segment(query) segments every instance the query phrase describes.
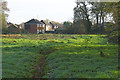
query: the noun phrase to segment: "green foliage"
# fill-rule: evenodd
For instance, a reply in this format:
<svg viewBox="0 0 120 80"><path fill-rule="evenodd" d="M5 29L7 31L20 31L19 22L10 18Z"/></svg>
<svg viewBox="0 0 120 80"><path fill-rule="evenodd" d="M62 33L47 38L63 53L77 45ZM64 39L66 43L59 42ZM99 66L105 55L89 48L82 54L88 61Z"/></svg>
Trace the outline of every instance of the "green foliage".
<svg viewBox="0 0 120 80"><path fill-rule="evenodd" d="M108 36L108 41L114 43L118 43L119 39L119 37L120 31L115 31L111 32Z"/></svg>
<svg viewBox="0 0 120 80"><path fill-rule="evenodd" d="M66 20L63 24L65 26L69 26L73 24L70 22L66 22Z"/></svg>
<svg viewBox="0 0 120 80"><path fill-rule="evenodd" d="M5 15L4 13L1 13L2 19L2 28L6 28L7 25Z"/></svg>
<svg viewBox="0 0 120 80"><path fill-rule="evenodd" d="M2 34L3 32L4 34L8 32L8 30L6 26L7 26L6 17L5 19L5 14L4 13L0 13L1 19L0 23L1 22L0 28L1 26L2 30Z"/></svg>
<svg viewBox="0 0 120 80"><path fill-rule="evenodd" d="M74 21L73 26L74 33L82 34L89 33L90 33L91 29L90 28L92 24L90 21L82 20L78 19L80 20Z"/></svg>
<svg viewBox="0 0 120 80"><path fill-rule="evenodd" d="M110 13L112 13L113 19L117 25L119 22L118 23L119 19L120 9L120 1L118 2L114 2L106 3L105 12Z"/></svg>
<svg viewBox="0 0 120 80"><path fill-rule="evenodd" d="M0 2L0 6L2 9L1 13L0 14L0 31L2 28L2 33L6 34L8 30L7 27L6 17L8 17L8 14L5 13L10 10L7 8L7 1L3 0L1 1Z"/></svg>
<svg viewBox="0 0 120 80"><path fill-rule="evenodd" d="M55 33L61 33L65 34L72 33L71 30L72 32L72 22L65 21L63 24L63 26L58 28L58 29L55 30Z"/></svg>
<svg viewBox="0 0 120 80"><path fill-rule="evenodd" d="M117 30L117 29L114 23L107 22L105 26L105 30L107 34L111 33L113 30Z"/></svg>
<svg viewBox="0 0 120 80"><path fill-rule="evenodd" d="M119 18L120 10L120 2L91 2L85 1L87 2L82 2L76 1L76 7L74 9L74 22L75 22L81 19L82 20L84 20L83 24L78 25L81 26L85 26L84 28L86 28L86 32L85 33L90 33L97 34L95 33L100 34L105 34L104 23L106 23L105 17L109 18L110 17L113 18L112 21L108 20L110 21L108 22L115 22L115 25L113 26L114 28L116 24L117 25L119 25L120 21L119 23L120 17ZM108 34L111 30L115 30L112 28L108 28L111 26L107 25L106 30ZM81 29L81 30L83 29L83 33L84 31L84 29L83 28L79 27L79 28L76 29ZM93 25L88 23L90 22L89 21L92 21ZM84 24L84 23L89 24L86 26ZM111 16L108 17L108 15L109 15ZM77 25L77 23L74 24ZM86 23L87 20L88 22ZM93 27L90 26L92 25Z"/></svg>
<svg viewBox="0 0 120 80"><path fill-rule="evenodd" d="M68 34L81 34L90 33L90 28L92 24L90 21L82 20L76 20L78 21L74 21L73 24L70 22L64 22L62 27L56 30L55 33L59 33Z"/></svg>

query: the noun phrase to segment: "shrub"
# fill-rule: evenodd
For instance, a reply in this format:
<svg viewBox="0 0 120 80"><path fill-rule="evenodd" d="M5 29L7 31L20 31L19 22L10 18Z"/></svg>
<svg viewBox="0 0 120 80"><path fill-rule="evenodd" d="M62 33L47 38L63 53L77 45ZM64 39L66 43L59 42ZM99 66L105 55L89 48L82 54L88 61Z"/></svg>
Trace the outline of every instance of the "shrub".
<svg viewBox="0 0 120 80"><path fill-rule="evenodd" d="M44 34L41 32L39 32L39 34Z"/></svg>
<svg viewBox="0 0 120 80"><path fill-rule="evenodd" d="M111 32L108 36L108 42L117 43L118 43L119 37L120 39L119 35L120 31L115 31Z"/></svg>

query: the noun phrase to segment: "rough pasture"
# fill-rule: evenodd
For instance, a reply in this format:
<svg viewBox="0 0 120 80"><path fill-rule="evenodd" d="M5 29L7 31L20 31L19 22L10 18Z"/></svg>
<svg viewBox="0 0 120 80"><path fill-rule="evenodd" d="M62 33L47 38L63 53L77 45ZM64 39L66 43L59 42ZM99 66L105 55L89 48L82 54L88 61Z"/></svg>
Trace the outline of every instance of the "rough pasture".
<svg viewBox="0 0 120 80"><path fill-rule="evenodd" d="M53 34L23 34L25 35L15 36L3 36L2 41L2 45L3 67L3 78L39 78L37 77L46 78L118 78L118 51L118 45L116 44L108 43L105 35L71 35ZM104 55L105 56L101 56L101 50ZM44 61L40 60L44 58ZM43 62L45 63L40 63ZM41 68L40 70L38 69Z"/></svg>

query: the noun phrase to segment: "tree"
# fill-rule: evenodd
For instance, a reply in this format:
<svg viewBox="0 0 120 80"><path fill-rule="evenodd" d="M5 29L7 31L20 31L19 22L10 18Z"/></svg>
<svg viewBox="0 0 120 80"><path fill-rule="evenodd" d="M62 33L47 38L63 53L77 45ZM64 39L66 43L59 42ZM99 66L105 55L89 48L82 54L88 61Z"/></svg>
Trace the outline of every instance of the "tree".
<svg viewBox="0 0 120 80"><path fill-rule="evenodd" d="M87 7L87 3L85 2L76 2L77 5L74 9L74 21L81 19L89 21L90 19L89 20L89 15L88 12L89 14L89 9Z"/></svg>
<svg viewBox="0 0 120 80"><path fill-rule="evenodd" d="M1 21L2 19L1 24L2 28L1 26L2 30L2 34L3 33L7 31L7 26L6 28L7 24L5 16L5 14L3 13L1 13L1 19L2 17Z"/></svg>
<svg viewBox="0 0 120 80"><path fill-rule="evenodd" d="M118 24L119 17L120 13L120 1L118 2L114 2L108 3L107 2L105 11L110 14L112 14L114 22L117 24Z"/></svg>
<svg viewBox="0 0 120 80"><path fill-rule="evenodd" d="M104 19L107 15L107 12L105 12L106 4L105 2L90 2L91 6L92 5L91 9L91 13L94 20L96 21L95 26L97 30L97 33L102 33L100 34L104 33Z"/></svg>
<svg viewBox="0 0 120 80"><path fill-rule="evenodd" d="M61 24L59 22L53 21L49 21L52 22L54 24Z"/></svg>
<svg viewBox="0 0 120 80"><path fill-rule="evenodd" d="M90 18L90 13L89 15L90 11L90 8L86 5L90 5L89 4L88 2L76 2L77 5L74 9L74 22L76 22L80 20L87 21L86 25L87 24L85 27L86 27L86 33L90 33L91 29Z"/></svg>
<svg viewBox="0 0 120 80"><path fill-rule="evenodd" d="M110 29L111 31L108 35L108 41L114 43L118 43L119 46L120 44L120 38L119 40L120 36L119 33L120 35L120 30L119 32L120 28L119 26L120 24L120 0L119 2L115 2L107 3L107 5L105 11L109 13L110 14L112 14L114 22L115 22L115 23L114 27L112 24L113 28L114 29ZM120 53L118 53L118 59L120 59Z"/></svg>
<svg viewBox="0 0 120 80"><path fill-rule="evenodd" d="M72 25L72 22L66 21L62 24L67 27L68 26Z"/></svg>
<svg viewBox="0 0 120 80"><path fill-rule="evenodd" d="M78 20L74 22L73 21L73 26L72 27L73 33L81 34L85 34L87 29L86 27L88 22L86 20L80 19L82 20Z"/></svg>
<svg viewBox="0 0 120 80"><path fill-rule="evenodd" d="M114 27L114 31L116 27L116 30L119 30L120 20L120 1L118 2L116 2L106 3L105 13L106 11L107 13L112 15L114 23L115 23ZM111 32L112 32L112 31L111 30Z"/></svg>
<svg viewBox="0 0 120 80"><path fill-rule="evenodd" d="M0 28L2 28L3 34L7 29L6 28L7 24L6 19L8 16L8 14L6 12L10 10L7 8L7 2L3 0L1 0L0 3L0 21L1 23Z"/></svg>

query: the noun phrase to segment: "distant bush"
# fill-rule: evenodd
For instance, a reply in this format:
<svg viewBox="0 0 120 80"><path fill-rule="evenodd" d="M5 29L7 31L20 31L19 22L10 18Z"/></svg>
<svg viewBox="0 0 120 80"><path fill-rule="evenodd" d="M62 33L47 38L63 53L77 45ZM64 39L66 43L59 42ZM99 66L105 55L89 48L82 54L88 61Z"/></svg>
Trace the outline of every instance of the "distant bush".
<svg viewBox="0 0 120 80"><path fill-rule="evenodd" d="M118 43L120 36L119 35L120 31L115 31L111 32L108 36L108 42L117 43Z"/></svg>
<svg viewBox="0 0 120 80"><path fill-rule="evenodd" d="M54 34L55 31L45 31L45 33L52 34Z"/></svg>
<svg viewBox="0 0 120 80"><path fill-rule="evenodd" d="M112 30L117 30L117 26L113 23L111 22L106 22L105 27L105 33L108 34L112 33L114 31Z"/></svg>
<svg viewBox="0 0 120 80"><path fill-rule="evenodd" d="M81 34L90 33L90 28L92 24L92 23L85 20L76 20L78 21L74 21L73 23L68 22L64 22L63 26L57 29L56 29L55 33L69 34Z"/></svg>
<svg viewBox="0 0 120 80"><path fill-rule="evenodd" d="M65 22L62 24L64 25L60 27L55 30L55 33L59 34L57 33L63 34L67 34L71 33L71 27L72 23L70 22Z"/></svg>
<svg viewBox="0 0 120 80"><path fill-rule="evenodd" d="M41 32L37 33L40 34L44 34Z"/></svg>
<svg viewBox="0 0 120 80"><path fill-rule="evenodd" d="M8 34L9 33L8 28L2 28L2 34Z"/></svg>
<svg viewBox="0 0 120 80"><path fill-rule="evenodd" d="M24 29L20 29L20 33L25 33L25 30Z"/></svg>
<svg viewBox="0 0 120 80"><path fill-rule="evenodd" d="M75 22L74 22L72 27L73 33L83 34L86 33L86 29L87 31L86 26L86 24L85 26L86 21L79 20Z"/></svg>

